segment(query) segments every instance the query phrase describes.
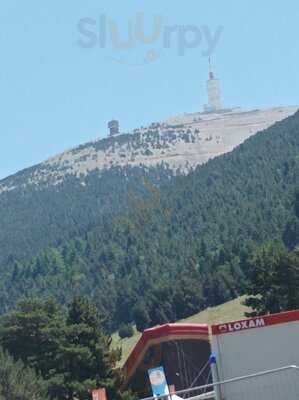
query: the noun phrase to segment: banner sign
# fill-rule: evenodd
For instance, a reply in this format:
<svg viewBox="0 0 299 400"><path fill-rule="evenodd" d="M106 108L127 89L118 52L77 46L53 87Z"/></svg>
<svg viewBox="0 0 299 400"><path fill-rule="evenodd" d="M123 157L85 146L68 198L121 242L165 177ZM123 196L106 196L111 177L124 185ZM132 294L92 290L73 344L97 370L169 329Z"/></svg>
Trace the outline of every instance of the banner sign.
<svg viewBox="0 0 299 400"><path fill-rule="evenodd" d="M169 393L169 389L167 383L165 374L164 369L163 367L156 367L158 368L149 369L148 372L151 385L152 388L153 396L157 396L168 395Z"/></svg>
<svg viewBox="0 0 299 400"><path fill-rule="evenodd" d="M213 335L219 335L233 332L237 332L256 328L260 328L286 323L299 321L299 310L291 311L259 317L254 317L249 319L226 323L212 326L212 331Z"/></svg>

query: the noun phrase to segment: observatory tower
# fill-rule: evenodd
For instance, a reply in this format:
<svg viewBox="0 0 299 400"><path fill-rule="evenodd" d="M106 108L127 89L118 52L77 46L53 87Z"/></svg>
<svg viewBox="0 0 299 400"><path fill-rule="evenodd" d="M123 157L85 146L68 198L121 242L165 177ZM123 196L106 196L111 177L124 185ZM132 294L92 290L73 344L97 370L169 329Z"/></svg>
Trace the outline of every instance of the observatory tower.
<svg viewBox="0 0 299 400"><path fill-rule="evenodd" d="M109 132L109 136L111 136L118 135L119 133L119 122L116 120L111 120L110 122L109 120L108 126Z"/></svg>
<svg viewBox="0 0 299 400"><path fill-rule="evenodd" d="M209 78L207 81L208 104L204 107L205 111L212 112L217 111L222 109L221 99L220 88L219 80L215 77L213 70L212 72L211 61L209 57Z"/></svg>

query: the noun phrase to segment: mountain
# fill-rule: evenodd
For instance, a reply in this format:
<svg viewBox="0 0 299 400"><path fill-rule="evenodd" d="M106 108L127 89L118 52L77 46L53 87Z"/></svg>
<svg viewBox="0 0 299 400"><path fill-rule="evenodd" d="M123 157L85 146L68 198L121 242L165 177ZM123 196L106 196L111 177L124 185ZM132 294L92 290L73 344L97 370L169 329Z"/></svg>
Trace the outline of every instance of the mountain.
<svg viewBox="0 0 299 400"><path fill-rule="evenodd" d="M11 307L19 297L30 293L45 296L54 295L64 305L75 293L91 297L106 317L109 329L114 330L123 322L130 323L134 321L139 327L185 318L207 307L222 303L243 294L247 278L247 257L254 248L269 240L282 238L295 217L294 208L295 194L299 184L299 112L251 137L230 153L215 158L196 168L187 175L174 176L158 187L145 181L142 193L134 193L131 204L126 208L105 219L71 240L66 240L58 247L45 249L37 256L27 261L12 261L0 268L1 296L1 312Z"/></svg>
<svg viewBox="0 0 299 400"><path fill-rule="evenodd" d="M56 246L102 223L103 218L111 218L118 213L127 209L130 202L131 193L141 194L146 192L146 181L158 187L166 184L174 175L185 174L216 156L229 152L250 136L295 112L295 107L277 108L263 110L242 111L238 109L232 109L211 113L182 114L160 123L155 123L146 128L142 127L129 134L123 134L88 143L66 152L0 181L0 244L1 248L0 263L4 263L9 260L29 258L48 246Z"/></svg>
<svg viewBox="0 0 299 400"><path fill-rule="evenodd" d="M170 118L164 122L152 124L146 128L135 129L132 133L119 135L88 143L58 155L38 165L0 182L0 193L42 184L47 186L61 184L67 177L71 176L83 179L92 171L99 171L108 170L114 167L137 166L153 166L165 164L174 171L179 170L189 172L191 168L204 163L214 157L228 152L252 135L293 114L297 111L298 107L278 107L262 110L242 111L238 109L231 109L208 113L202 113L184 114Z"/></svg>

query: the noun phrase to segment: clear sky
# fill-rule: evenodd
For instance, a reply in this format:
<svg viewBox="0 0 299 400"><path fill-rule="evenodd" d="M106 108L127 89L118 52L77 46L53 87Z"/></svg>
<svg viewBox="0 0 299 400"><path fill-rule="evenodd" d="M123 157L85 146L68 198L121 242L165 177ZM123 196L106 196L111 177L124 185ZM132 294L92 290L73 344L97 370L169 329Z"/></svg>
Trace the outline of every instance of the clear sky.
<svg viewBox="0 0 299 400"><path fill-rule="evenodd" d="M205 87L208 71L208 55L210 51L217 75L221 80L224 105L230 106L255 107L299 104L298 66L299 62L299 2L295 0L171 0L83 0L68 1L6 0L0 4L0 48L1 52L0 85L0 132L1 136L0 155L0 178L32 165L68 148L106 135L106 122L112 118L119 118L123 132L175 114L200 110L206 100ZM129 21L132 35L129 43Z"/></svg>

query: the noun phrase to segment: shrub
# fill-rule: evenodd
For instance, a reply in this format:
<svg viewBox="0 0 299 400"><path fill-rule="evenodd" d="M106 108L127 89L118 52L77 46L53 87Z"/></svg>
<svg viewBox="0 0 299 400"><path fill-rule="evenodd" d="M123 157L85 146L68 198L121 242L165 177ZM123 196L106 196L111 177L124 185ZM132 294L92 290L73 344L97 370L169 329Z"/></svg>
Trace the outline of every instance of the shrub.
<svg viewBox="0 0 299 400"><path fill-rule="evenodd" d="M128 338L133 336L134 335L134 331L133 327L129 324L121 324L120 328L119 329L119 334L120 338Z"/></svg>

